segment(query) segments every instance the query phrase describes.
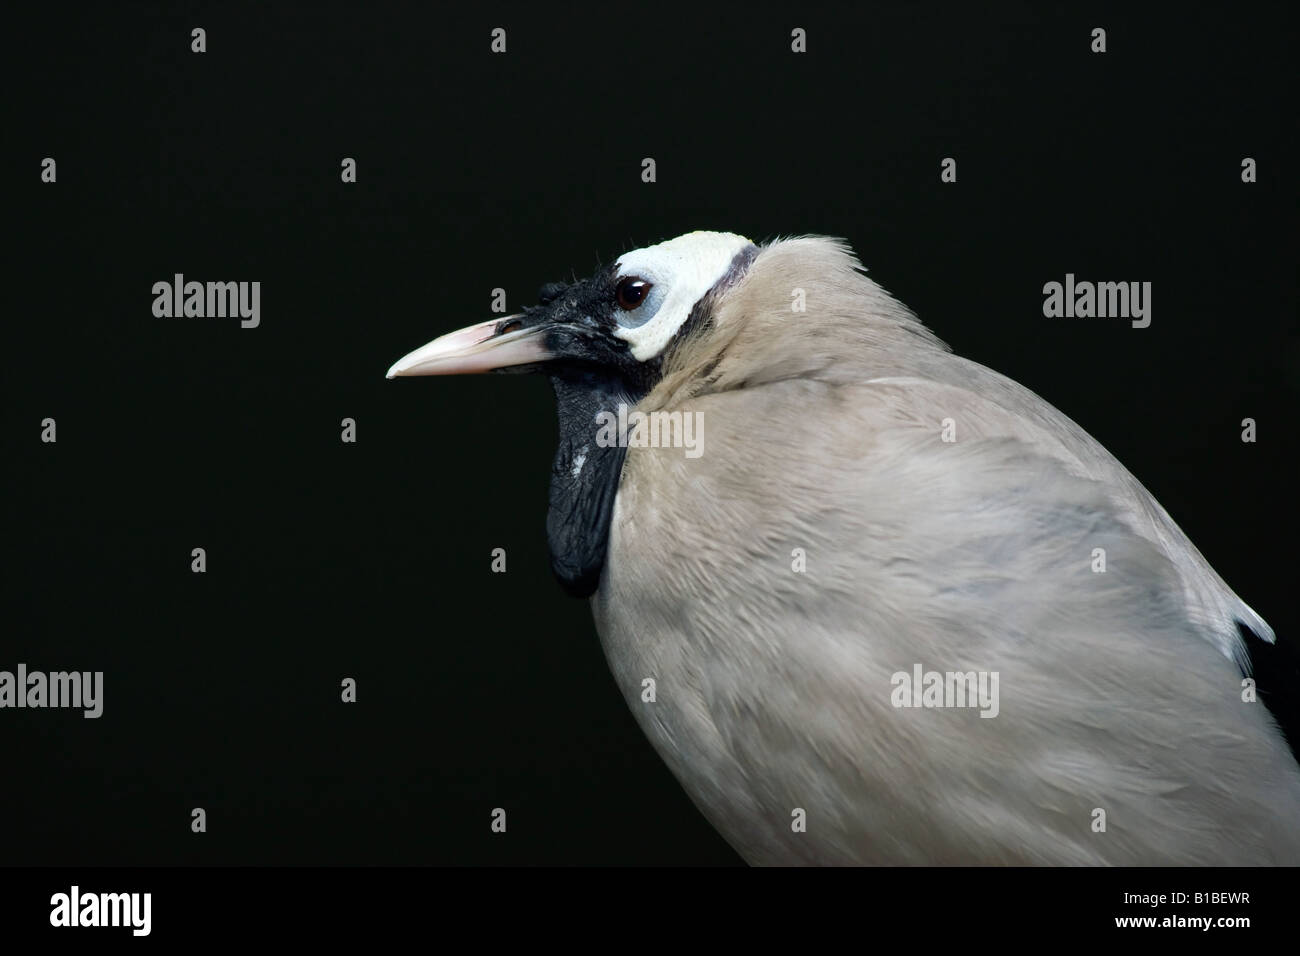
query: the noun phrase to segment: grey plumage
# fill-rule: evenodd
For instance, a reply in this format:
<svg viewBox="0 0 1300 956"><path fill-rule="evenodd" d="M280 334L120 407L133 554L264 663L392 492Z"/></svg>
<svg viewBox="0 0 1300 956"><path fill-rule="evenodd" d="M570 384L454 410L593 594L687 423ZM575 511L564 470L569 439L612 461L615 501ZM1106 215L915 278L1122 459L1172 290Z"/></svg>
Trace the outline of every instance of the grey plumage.
<svg viewBox="0 0 1300 956"><path fill-rule="evenodd" d="M706 453L690 459L678 448L629 447L621 467L593 615L614 676L648 738L708 819L752 863L1300 864L1300 771L1266 708L1243 699L1238 619L1269 642L1273 631L1228 587L1144 487L1089 435L1041 398L999 374L952 354L903 307L864 275L848 247L830 239L800 238L765 245L694 313L696 321L656 352L657 375L636 409L701 414ZM941 671L998 671L1001 709L993 720L970 708L908 709L891 704L891 675L917 665ZM808 311L791 313L791 291L803 288ZM640 698L645 677L657 681L655 703ZM1106 573L1091 568L1094 548L1105 549ZM806 572L791 568L794 548L806 553ZM941 440L945 418L955 427L955 442ZM790 825L798 809L806 815L805 833Z"/></svg>

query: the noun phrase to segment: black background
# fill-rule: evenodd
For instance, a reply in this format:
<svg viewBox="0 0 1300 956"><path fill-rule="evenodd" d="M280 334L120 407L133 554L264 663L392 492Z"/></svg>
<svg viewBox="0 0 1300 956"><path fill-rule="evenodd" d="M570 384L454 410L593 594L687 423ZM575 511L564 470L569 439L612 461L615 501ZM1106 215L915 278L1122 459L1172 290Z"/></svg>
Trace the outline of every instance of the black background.
<svg viewBox="0 0 1300 956"><path fill-rule="evenodd" d="M538 377L384 380L391 362L440 333L490 317L491 289L504 287L511 310L532 302L538 285L692 229L845 236L878 280L956 349L1025 383L1091 431L1147 485L1231 585L1287 639L1295 634L1292 449L1299 373L1293 35L1266 3L1139 16L1121 6L1005 7L1002 12L914 7L671 12L662 7L447 11L434 6L164 4L25 14L12 30L5 157L11 251L2 437L10 491L0 669L105 671L104 717L54 710L0 711L0 863L738 863L646 744L608 674L585 602L566 599L549 574L542 523L556 424L548 383ZM236 319L154 318L151 285L178 272L190 279L262 282L262 326L246 331ZM1153 323L1042 317L1042 285L1070 272L1082 279L1153 282ZM507 808L508 834L489 832L491 808ZM940 183L940 160L957 158L958 183ZM808 53L790 53L792 27L808 30ZM508 549L508 574L489 572L494 547ZM508 30L508 53L488 51L494 26ZM340 183L341 158L357 159L358 183ZM208 573L190 573L191 548L207 549ZM43 157L57 159L58 184L39 182ZM1107 28L1108 53L1089 52L1094 26ZM340 703L342 678L358 680L358 703ZM357 419L358 443L340 442L341 418ZM191 808L206 808L208 833L190 832ZM1258 420L1258 443L1240 442L1242 418ZM1258 160L1259 182L1240 182L1244 156ZM57 419L58 444L40 443L44 417ZM206 28L208 52L189 52L193 27ZM640 181L645 156L656 158L658 182Z"/></svg>

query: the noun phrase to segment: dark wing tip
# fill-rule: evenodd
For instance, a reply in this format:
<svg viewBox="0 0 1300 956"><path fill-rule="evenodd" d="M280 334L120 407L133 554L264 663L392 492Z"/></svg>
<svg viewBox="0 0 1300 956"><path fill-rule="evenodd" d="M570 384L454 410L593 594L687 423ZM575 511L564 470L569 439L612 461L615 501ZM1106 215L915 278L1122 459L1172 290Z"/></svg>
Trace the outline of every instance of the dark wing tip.
<svg viewBox="0 0 1300 956"><path fill-rule="evenodd" d="M1266 706L1278 724L1294 756L1300 762L1300 689L1300 655L1293 642L1280 638L1272 643L1265 640L1243 621L1237 619L1236 624L1247 654L1247 666L1243 668L1243 675L1255 679L1258 700Z"/></svg>

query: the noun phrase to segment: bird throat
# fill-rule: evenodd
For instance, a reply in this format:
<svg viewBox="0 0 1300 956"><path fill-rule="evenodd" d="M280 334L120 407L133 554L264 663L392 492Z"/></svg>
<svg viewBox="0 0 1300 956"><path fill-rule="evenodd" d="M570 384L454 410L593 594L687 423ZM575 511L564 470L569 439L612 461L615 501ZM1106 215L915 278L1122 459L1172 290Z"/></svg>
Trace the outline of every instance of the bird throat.
<svg viewBox="0 0 1300 956"><path fill-rule="evenodd" d="M620 444L604 445L597 441L597 414L617 408L620 403L632 404L645 395L631 394L627 385L621 378L591 368L557 370L551 377L557 400L559 423L559 441L552 467L547 522L547 531L552 569L566 592L575 597L589 597L598 588L606 557L611 519L627 448Z"/></svg>

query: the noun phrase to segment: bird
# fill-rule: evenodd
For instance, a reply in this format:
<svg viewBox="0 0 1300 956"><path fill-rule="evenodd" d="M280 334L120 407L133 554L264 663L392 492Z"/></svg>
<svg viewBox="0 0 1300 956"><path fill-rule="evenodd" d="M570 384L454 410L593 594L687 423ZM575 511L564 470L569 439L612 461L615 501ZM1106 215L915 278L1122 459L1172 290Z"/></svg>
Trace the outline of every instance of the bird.
<svg viewBox="0 0 1300 956"><path fill-rule="evenodd" d="M730 232L695 231L623 254L585 279L542 285L535 306L436 338L394 363L387 377L518 371L549 375L557 399L559 441L552 467L546 528L552 571L567 592L587 601L611 672L645 736L704 816L749 865L1267 865L1300 863L1300 766L1281 724L1252 688L1252 648L1274 647L1274 630L1228 586L1145 487L1090 434L1030 389L952 351L917 316L869 276L846 240L808 234L757 242ZM624 423L660 417L655 439ZM687 447L683 421L697 423L694 448Z"/></svg>

